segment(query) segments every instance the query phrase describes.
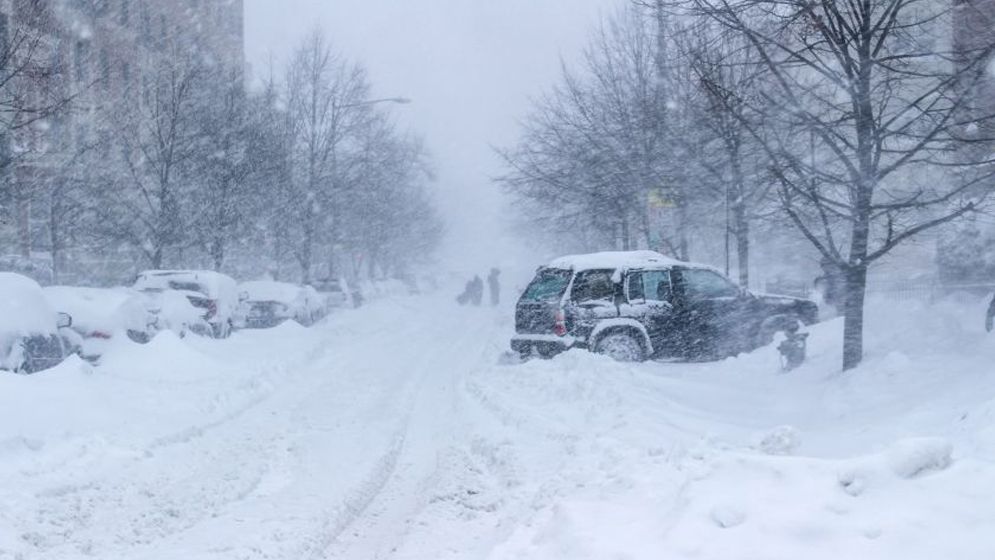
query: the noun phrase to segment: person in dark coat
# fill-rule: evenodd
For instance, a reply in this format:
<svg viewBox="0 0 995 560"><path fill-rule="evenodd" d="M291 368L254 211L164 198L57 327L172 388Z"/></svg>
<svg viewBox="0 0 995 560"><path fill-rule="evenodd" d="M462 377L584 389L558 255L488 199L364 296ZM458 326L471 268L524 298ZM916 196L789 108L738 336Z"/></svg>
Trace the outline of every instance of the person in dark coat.
<svg viewBox="0 0 995 560"><path fill-rule="evenodd" d="M458 296L456 300L459 305L466 305L472 301L473 295L473 279L466 282L466 284L462 293Z"/></svg>
<svg viewBox="0 0 995 560"><path fill-rule="evenodd" d="M483 287L483 282L479 275L475 275L470 285L470 294L473 305L480 306L482 302L484 286Z"/></svg>
<svg viewBox="0 0 995 560"><path fill-rule="evenodd" d="M995 321L995 295L994 293L986 314L986 330L990 333L993 329L993 321Z"/></svg>
<svg viewBox="0 0 995 560"><path fill-rule="evenodd" d="M500 270L496 268L492 268L487 278L491 303L492 306L497 306L500 301L500 286L499 282Z"/></svg>

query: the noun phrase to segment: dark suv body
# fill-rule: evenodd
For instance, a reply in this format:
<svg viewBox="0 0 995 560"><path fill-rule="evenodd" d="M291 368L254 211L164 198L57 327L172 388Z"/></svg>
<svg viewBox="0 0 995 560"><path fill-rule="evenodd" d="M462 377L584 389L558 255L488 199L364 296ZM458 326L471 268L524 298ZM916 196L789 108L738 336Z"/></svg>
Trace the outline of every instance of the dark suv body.
<svg viewBox="0 0 995 560"><path fill-rule="evenodd" d="M771 342L777 332L802 324L812 324L817 320L818 308L812 301L781 296L757 295L739 287L711 267L673 260L654 252L637 251L581 255L559 259L540 269L521 297L516 308L516 334L511 343L512 349L524 355L536 354L548 356L572 347L580 347L607 354L622 360L641 360L652 356L692 359L715 359L751 350Z"/></svg>

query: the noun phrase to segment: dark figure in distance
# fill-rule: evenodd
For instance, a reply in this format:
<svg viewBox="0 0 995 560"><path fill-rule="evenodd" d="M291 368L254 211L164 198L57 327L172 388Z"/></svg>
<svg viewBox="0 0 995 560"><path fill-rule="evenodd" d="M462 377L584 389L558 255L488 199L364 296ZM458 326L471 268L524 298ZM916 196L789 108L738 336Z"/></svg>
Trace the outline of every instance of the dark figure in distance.
<svg viewBox="0 0 995 560"><path fill-rule="evenodd" d="M471 289L470 294L473 305L480 306L482 302L484 286L482 279L476 274L470 284Z"/></svg>
<svg viewBox="0 0 995 560"><path fill-rule="evenodd" d="M487 279L489 289L491 304L493 306L497 306L500 301L500 286L499 282L500 270L496 268L492 268Z"/></svg>
<svg viewBox="0 0 995 560"><path fill-rule="evenodd" d="M467 305L473 298L474 281L472 279L466 282L463 292L455 299L459 305Z"/></svg>
<svg viewBox="0 0 995 560"><path fill-rule="evenodd" d="M992 299L989 305L986 315L986 331L991 332L993 328L993 321L995 321L995 295L993 295Z"/></svg>

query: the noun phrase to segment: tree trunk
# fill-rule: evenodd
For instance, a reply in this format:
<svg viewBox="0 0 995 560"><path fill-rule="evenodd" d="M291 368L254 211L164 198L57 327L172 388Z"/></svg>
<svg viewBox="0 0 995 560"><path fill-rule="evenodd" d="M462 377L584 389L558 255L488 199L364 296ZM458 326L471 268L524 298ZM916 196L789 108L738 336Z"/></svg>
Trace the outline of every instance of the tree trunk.
<svg viewBox="0 0 995 560"><path fill-rule="evenodd" d="M750 243L749 239L750 227L746 214L746 208L742 203L738 202L733 206L734 232L736 237L738 273L740 285L745 288L749 287L749 264Z"/></svg>
<svg viewBox="0 0 995 560"><path fill-rule="evenodd" d="M630 228L628 216L623 212L620 225L621 229L621 243L623 251L630 251Z"/></svg>
<svg viewBox="0 0 995 560"><path fill-rule="evenodd" d="M217 234L212 242L211 252L214 268L214 270L220 272L224 261L225 253L225 242L223 238L223 234Z"/></svg>
<svg viewBox="0 0 995 560"><path fill-rule="evenodd" d="M690 261L689 250L689 240L687 232L687 228L689 221L687 209L683 198L677 201L677 212L678 216L676 232L678 237L678 259L685 261Z"/></svg>
<svg viewBox="0 0 995 560"><path fill-rule="evenodd" d="M844 295L843 316L843 371L852 369L860 365L860 361L864 356L864 297L867 287L867 266L854 266L850 265L846 271L846 291Z"/></svg>
<svg viewBox="0 0 995 560"><path fill-rule="evenodd" d="M31 242L30 219L31 207L30 200L22 193L18 193L16 204L16 215L18 246L20 255L25 258L30 258L31 254Z"/></svg>
<svg viewBox="0 0 995 560"><path fill-rule="evenodd" d="M61 270L60 263L62 256L62 246L58 204L54 200L50 200L49 211L49 227L50 247L52 267L52 282L59 285L59 278Z"/></svg>

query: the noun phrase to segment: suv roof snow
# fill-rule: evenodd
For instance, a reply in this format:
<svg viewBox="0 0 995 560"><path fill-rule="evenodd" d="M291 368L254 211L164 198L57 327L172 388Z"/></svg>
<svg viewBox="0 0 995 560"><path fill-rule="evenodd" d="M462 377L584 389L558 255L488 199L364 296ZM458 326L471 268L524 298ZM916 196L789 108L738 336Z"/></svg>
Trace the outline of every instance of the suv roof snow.
<svg viewBox="0 0 995 560"><path fill-rule="evenodd" d="M577 271L595 269L633 269L638 268L686 265L690 264L663 255L653 251L612 251L566 256L558 258L549 263L548 268L566 269Z"/></svg>

